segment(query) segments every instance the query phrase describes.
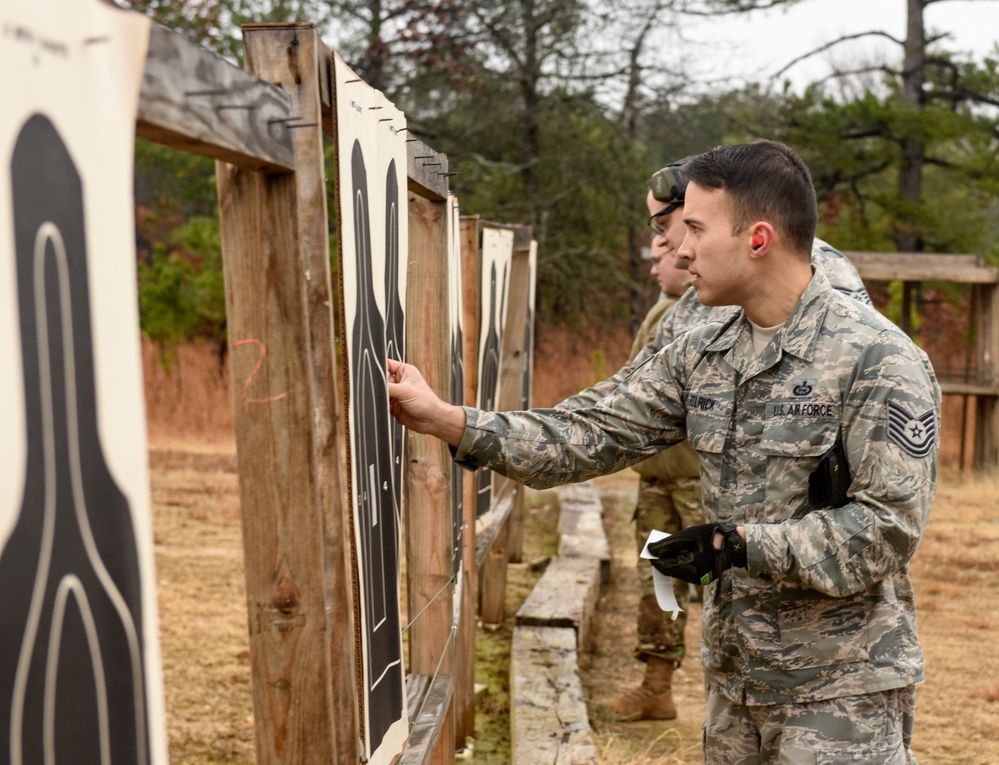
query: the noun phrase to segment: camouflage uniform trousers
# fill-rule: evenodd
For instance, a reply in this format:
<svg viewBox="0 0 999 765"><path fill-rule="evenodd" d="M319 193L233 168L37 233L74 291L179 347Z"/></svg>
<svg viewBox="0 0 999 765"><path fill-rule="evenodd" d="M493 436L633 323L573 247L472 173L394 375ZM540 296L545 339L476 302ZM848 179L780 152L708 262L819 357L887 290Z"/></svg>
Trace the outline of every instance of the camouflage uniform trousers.
<svg viewBox="0 0 999 765"><path fill-rule="evenodd" d="M641 478L634 516L636 547L640 554L652 529L674 533L692 525L706 523L701 496L700 480L696 478ZM686 582L675 580L673 585L677 601L683 610L674 621L671 613L660 610L654 591L652 566L646 561L639 559L638 569L641 591L637 621L638 645L634 653L639 660L644 661L651 656L674 661L679 664L686 652L684 633L687 620L687 605L690 600L690 588Z"/></svg>
<svg viewBox="0 0 999 765"><path fill-rule="evenodd" d="M705 765L889 765L918 765L910 749L915 709L915 686L800 704L757 706L734 703L709 685L707 689L706 718L703 729Z"/></svg>

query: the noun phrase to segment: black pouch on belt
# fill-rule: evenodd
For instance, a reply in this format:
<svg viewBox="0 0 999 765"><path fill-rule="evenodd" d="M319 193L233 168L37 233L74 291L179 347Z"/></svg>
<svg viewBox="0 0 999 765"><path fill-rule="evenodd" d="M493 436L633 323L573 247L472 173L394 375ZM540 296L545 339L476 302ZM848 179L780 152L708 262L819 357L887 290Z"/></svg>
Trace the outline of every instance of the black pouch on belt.
<svg viewBox="0 0 999 765"><path fill-rule="evenodd" d="M851 475L840 433L832 448L823 455L818 465L809 477L809 501L810 509L818 509L828 507L841 507L849 501L847 493L851 482Z"/></svg>

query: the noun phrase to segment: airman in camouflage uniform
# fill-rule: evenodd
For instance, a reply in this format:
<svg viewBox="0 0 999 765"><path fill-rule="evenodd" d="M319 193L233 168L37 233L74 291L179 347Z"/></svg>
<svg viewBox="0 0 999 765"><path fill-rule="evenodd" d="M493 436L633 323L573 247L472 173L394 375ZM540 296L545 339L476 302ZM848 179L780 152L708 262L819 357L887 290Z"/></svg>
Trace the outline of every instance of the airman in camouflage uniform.
<svg viewBox="0 0 999 765"><path fill-rule="evenodd" d="M685 631L690 591L687 582L674 581L677 602L683 609L675 620L660 609L655 595L652 567L640 565L638 569L641 591L637 624L638 641L635 656L647 664L641 686L611 701L607 711L620 720L673 719L677 711L672 695L672 674L686 654ZM686 441L634 466L641 476L634 517L637 550L642 551L652 529L673 533L705 521L697 455ZM736 314L739 309L732 306L705 306L696 298L696 290L691 286L677 299L668 297L653 306L636 336L628 364L612 377L555 405L560 409L575 409L590 405L614 389L628 375L680 335L700 325ZM673 257L683 237L682 212L683 193L687 185L678 177L685 159L659 170L650 180L649 203L653 233L652 250L662 243ZM820 239L814 239L811 254L812 265L824 273L836 290L869 305L871 301L856 267L843 254ZM647 327L656 316L660 317L650 334ZM657 213L653 205L661 202L668 205Z"/></svg>
<svg viewBox="0 0 999 765"><path fill-rule="evenodd" d="M873 309L835 291L821 271L808 272L802 231L808 231L808 208L800 211L805 225L787 221L781 205L805 208L806 196L790 187L795 172L812 184L803 163L782 144L759 142L713 150L685 165L687 234L680 254L690 257L695 287L705 303L738 303L744 310L687 332L652 358L610 394L586 409L495 413L441 403L409 365L389 364L393 411L408 427L446 439L463 465L490 468L538 489L588 479L627 467L686 437L700 456L704 503L710 524L731 524L744 543L743 562L719 567L718 577L704 588L702 661L705 673L708 715L704 727L705 763L733 765L839 762L910 765L915 685L924 679L909 565L927 522L935 491L940 390L928 358L902 332ZM809 479L839 441L845 454L851 478L842 507L819 505L809 499ZM784 194L775 208L753 209L755 198ZM751 289L757 282L771 289L762 299ZM758 348L760 329L771 329L772 337ZM809 229L814 233L814 192ZM700 533L698 526L674 536Z"/></svg>

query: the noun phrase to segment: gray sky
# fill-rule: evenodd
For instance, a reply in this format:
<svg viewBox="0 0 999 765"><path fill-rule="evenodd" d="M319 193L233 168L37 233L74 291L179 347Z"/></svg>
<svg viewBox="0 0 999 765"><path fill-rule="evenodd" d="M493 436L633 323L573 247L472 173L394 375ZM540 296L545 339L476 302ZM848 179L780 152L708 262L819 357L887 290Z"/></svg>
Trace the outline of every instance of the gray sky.
<svg viewBox="0 0 999 765"><path fill-rule="evenodd" d="M796 57L844 35L877 29L903 40L905 32L906 0L806 0L787 11L759 12L719 21L706 21L690 31L691 38L701 41L715 40L721 43L700 49L694 64L697 70L714 73L719 76L751 78L773 74ZM927 31L951 32L953 37L945 43L948 49L969 52L979 61L999 42L999 0L945 0L928 6L925 16ZM878 53L899 57L901 49L883 38L871 37L847 43L798 64L785 74L796 86L829 73L832 61L843 62L855 58L871 59Z"/></svg>

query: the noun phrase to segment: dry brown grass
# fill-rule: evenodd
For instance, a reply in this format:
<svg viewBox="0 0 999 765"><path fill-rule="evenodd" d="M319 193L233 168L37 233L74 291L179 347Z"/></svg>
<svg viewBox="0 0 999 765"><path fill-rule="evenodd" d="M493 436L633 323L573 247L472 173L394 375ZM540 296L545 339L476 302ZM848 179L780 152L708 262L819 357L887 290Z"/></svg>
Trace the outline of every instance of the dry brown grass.
<svg viewBox="0 0 999 765"><path fill-rule="evenodd" d="M152 450L150 457L161 642L163 658L169 752L172 765L192 765L210 762L247 763L255 762L243 559L234 450L207 452L202 445L198 451Z"/></svg>
<svg viewBox="0 0 999 765"><path fill-rule="evenodd" d="M230 449L233 437L233 412L228 367L221 365L217 347L201 342L189 342L168 349L143 339L142 347L147 421L150 438L159 447L175 443L182 449Z"/></svg>

